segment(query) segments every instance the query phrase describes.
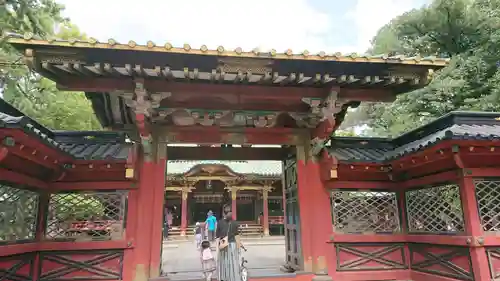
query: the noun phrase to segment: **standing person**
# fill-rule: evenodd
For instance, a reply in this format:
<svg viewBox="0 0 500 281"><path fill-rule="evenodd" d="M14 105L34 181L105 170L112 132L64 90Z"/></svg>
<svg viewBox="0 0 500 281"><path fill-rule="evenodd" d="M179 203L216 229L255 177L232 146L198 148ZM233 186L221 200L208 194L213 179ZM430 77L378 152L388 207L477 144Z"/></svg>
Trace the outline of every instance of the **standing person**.
<svg viewBox="0 0 500 281"><path fill-rule="evenodd" d="M164 239L168 239L168 235L169 229L171 226L168 219L168 215L170 211L167 207L165 211L164 225L164 229L163 233Z"/></svg>
<svg viewBox="0 0 500 281"><path fill-rule="evenodd" d="M232 220L232 213L229 205L224 208L224 218L220 220L217 225L216 236L217 240L216 244L218 248L217 268L219 281L241 281L242 279L241 275L240 252L241 244L239 234L239 225L236 221Z"/></svg>
<svg viewBox="0 0 500 281"><path fill-rule="evenodd" d="M167 213L166 217L168 226L171 228L173 224L173 214L170 208L168 210L167 208Z"/></svg>
<svg viewBox="0 0 500 281"><path fill-rule="evenodd" d="M202 241L201 246L200 257L202 265L202 270L206 281L211 281L213 273L216 269L216 263L211 250L209 241Z"/></svg>
<svg viewBox="0 0 500 281"><path fill-rule="evenodd" d="M207 229L207 233L208 239L211 243L212 242L215 240L215 233L217 224L217 220L212 211L209 211L205 222L205 226Z"/></svg>
<svg viewBox="0 0 500 281"><path fill-rule="evenodd" d="M197 250L198 248L199 250L202 243L202 234L203 230L199 222L196 222L195 229L195 238Z"/></svg>

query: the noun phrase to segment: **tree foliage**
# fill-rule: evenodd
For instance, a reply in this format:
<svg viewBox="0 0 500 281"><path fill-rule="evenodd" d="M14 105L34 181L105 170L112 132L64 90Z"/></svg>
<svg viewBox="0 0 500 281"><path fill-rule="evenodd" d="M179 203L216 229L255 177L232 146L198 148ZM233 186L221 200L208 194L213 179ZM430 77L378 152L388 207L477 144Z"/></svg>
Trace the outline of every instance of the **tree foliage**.
<svg viewBox="0 0 500 281"><path fill-rule="evenodd" d="M0 89L4 99L32 118L51 129L64 130L97 130L101 128L92 110L89 102L82 93L68 92L59 91L56 87L55 83L27 69L20 56L5 40L0 40ZM79 29L61 16L62 7L53 0L7 0L5 5L0 7L0 27L3 33L8 32L22 34L29 32L41 37L54 37L65 39L75 38L80 39L85 39L86 35L81 33Z"/></svg>
<svg viewBox="0 0 500 281"><path fill-rule="evenodd" d="M376 135L397 135L430 121L451 111L462 110L500 111L500 0L435 0L432 4L408 12L395 18L385 26L381 28L373 40L370 52L412 56L418 55L447 57L451 58L450 65L437 73L431 83L425 88L401 95L391 104L367 104L360 106L358 115L369 117L364 119L357 118L358 124L368 120Z"/></svg>

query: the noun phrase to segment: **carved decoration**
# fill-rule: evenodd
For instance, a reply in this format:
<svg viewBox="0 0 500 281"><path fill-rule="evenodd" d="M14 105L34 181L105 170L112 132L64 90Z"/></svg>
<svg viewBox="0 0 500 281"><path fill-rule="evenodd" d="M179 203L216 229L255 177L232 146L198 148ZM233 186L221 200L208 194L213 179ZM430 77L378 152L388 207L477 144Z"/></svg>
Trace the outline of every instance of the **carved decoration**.
<svg viewBox="0 0 500 281"><path fill-rule="evenodd" d="M144 86L144 81L141 79L137 79L135 82L135 88L133 94L132 92L122 93L121 95L124 99L127 106L131 108L137 114L143 114L146 116L150 117L156 108L157 109L160 105L160 101L171 96L171 92L152 93L148 93Z"/></svg>
<svg viewBox="0 0 500 281"><path fill-rule="evenodd" d="M226 58L219 61L219 67L218 72L223 73L231 73L240 74L244 73L249 74L247 73L262 74L267 73L272 71L271 64L272 66L272 61L266 60L255 59L247 58Z"/></svg>

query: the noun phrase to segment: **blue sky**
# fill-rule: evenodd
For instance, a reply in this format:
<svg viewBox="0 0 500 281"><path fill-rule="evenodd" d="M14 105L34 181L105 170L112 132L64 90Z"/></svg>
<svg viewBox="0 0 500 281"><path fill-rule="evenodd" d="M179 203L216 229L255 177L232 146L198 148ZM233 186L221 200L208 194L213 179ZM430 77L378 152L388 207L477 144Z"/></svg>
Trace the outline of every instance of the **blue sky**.
<svg viewBox="0 0 500 281"><path fill-rule="evenodd" d="M67 0L57 0L66 6L65 14L88 35L104 41L110 38L125 43L131 40L144 44L150 39L159 46L169 42L176 46L188 43L195 49L204 44L211 48L221 45L228 49L242 47L245 51L257 47L264 51L272 49L282 52L289 48L298 54L306 49L311 52L354 52L363 53L369 46L370 39L375 35L378 29L397 15L425 4L430 0L314 0L255 0L249 1L227 0L210 1L202 0Z"/></svg>

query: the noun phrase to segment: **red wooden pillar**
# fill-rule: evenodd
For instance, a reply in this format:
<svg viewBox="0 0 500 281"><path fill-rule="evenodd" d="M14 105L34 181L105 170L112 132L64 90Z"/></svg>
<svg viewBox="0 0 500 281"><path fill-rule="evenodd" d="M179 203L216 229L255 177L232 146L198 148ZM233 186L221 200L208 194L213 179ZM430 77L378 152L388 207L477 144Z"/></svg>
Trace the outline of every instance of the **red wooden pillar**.
<svg viewBox="0 0 500 281"><path fill-rule="evenodd" d="M188 222L187 219L187 214L188 212L187 207L188 192L187 190L183 190L182 192L181 211L181 236L185 236Z"/></svg>
<svg viewBox="0 0 500 281"><path fill-rule="evenodd" d="M269 236L269 217L268 198L268 192L267 190L263 190L263 228L264 234L265 236Z"/></svg>
<svg viewBox="0 0 500 281"><path fill-rule="evenodd" d="M333 231L332 224L330 196L330 192L325 188L321 178L321 164L313 160L307 160L307 187L310 199L309 203L312 210L311 215L312 215L311 220L315 226L311 234L311 239L313 254L313 273L319 274L328 272L331 276L335 273L336 269L335 251L331 244L327 243L329 241Z"/></svg>
<svg viewBox="0 0 500 281"><path fill-rule="evenodd" d="M151 243L153 210L154 194L154 180L155 162L143 162L141 165L138 194L137 199L137 213L134 215L137 216L137 222L136 227L134 256L135 260L134 264L135 268L134 281L144 281L149 279L151 251Z"/></svg>
<svg viewBox="0 0 500 281"><path fill-rule="evenodd" d="M135 243L133 253L133 260L128 257L124 258L128 261L126 265L133 265L132 273L126 272L128 268L124 265L124 276L133 276L133 281L145 281L151 278L158 277L161 261L160 252L161 254L162 225L161 221L162 215L164 183L166 159L161 159L156 162L152 161L143 161L140 170L139 188L132 198L136 200L133 210L136 209L135 213L130 212L128 218L136 228L129 231L135 231L135 235L127 236L127 240L133 239Z"/></svg>
<svg viewBox="0 0 500 281"><path fill-rule="evenodd" d="M482 244L484 241L483 232L479 215L474 183L472 177L463 177L460 184L460 192L464 216L465 230L466 234L472 236L472 246L470 247L471 263L472 263L475 280L491 280L488 261L485 248Z"/></svg>
<svg viewBox="0 0 500 281"><path fill-rule="evenodd" d="M233 220L237 220L237 191L236 189L232 189L231 192L231 200L232 198L231 204L231 208L232 216Z"/></svg>
<svg viewBox="0 0 500 281"><path fill-rule="evenodd" d="M154 191L153 212L152 210L153 215L151 229L151 245L150 274L150 278L154 278L159 276L162 257L161 258L163 243L163 213L165 186L166 159L159 159L155 166L156 170L154 172Z"/></svg>

